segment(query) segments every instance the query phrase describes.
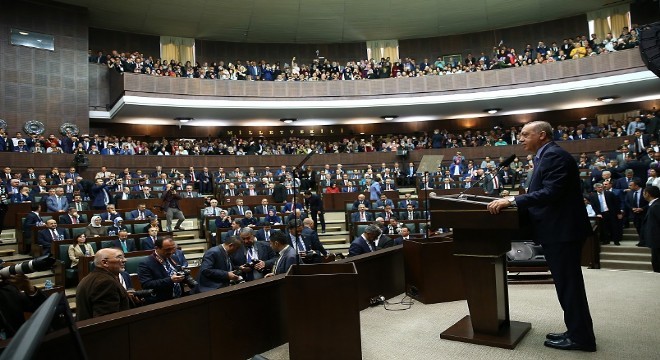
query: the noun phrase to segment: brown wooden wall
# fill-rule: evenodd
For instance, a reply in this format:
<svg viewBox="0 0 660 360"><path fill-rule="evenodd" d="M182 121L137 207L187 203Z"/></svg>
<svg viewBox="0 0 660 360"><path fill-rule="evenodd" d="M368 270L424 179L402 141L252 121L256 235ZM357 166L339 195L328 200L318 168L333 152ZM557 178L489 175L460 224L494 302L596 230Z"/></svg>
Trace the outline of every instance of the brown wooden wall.
<svg viewBox="0 0 660 360"><path fill-rule="evenodd" d="M85 132L88 128L88 99L87 36L87 11L81 8L49 2L37 5L33 2L17 1L3 2L0 14L0 53L2 57L0 64L0 118L7 122L9 133L19 131L27 121L38 120L45 124L46 133L59 133L60 124L67 122L76 124ZM10 45L10 28L37 32L54 36L55 50L51 51Z"/></svg>
<svg viewBox="0 0 660 360"><path fill-rule="evenodd" d="M400 57L415 57L419 64L424 58L435 59L438 55L461 54L465 56L471 52L476 56L482 51L489 55L492 49L500 40L504 40L506 45L520 50L529 42L535 47L538 41L545 40L548 46L553 40L560 44L563 38L579 35L588 35L586 14L572 17L540 23L474 33L399 41ZM316 50L319 50L319 55L342 64L347 62L366 58L366 43L310 44L283 44L227 42L196 39L196 56L198 63L220 61L229 62L264 59L272 64L278 61L282 64L291 62L292 57L296 56L299 63L310 63L316 56ZM110 30L98 29L92 27L89 32L91 49L98 50L140 51L147 56L159 57L159 36L136 34Z"/></svg>
<svg viewBox="0 0 660 360"><path fill-rule="evenodd" d="M105 166L111 171L117 172L127 167L134 171L140 169L147 171L160 164L164 169L176 168L180 170L193 166L198 170L205 166L215 171L219 166L227 169L235 167L247 168L251 166L256 168L298 165L304 159L303 155L280 156L276 155L226 156L115 156L89 155L90 165L87 171L82 172L83 177L92 178L101 166ZM408 161L412 161L417 164L424 155L444 155L446 162L456 153L456 149L428 149L411 151L407 160L402 159L392 152L381 152L346 154L325 154L313 156L307 164L319 168L326 164L336 165L340 163L349 168L354 164L370 164L377 165L383 162L390 164L399 161L402 165ZM32 166L39 172L55 167L67 169L72 163L73 155L41 154L31 154L4 152L0 154L0 166L11 166L14 171L24 171L28 166ZM571 153L592 152L596 150L612 151L622 144L622 138L612 138L610 139L593 139L589 140L560 142L561 146ZM482 159L487 156L494 157L508 157L512 152L523 158L527 153L520 145L508 146L464 148L458 149L469 159Z"/></svg>
<svg viewBox="0 0 660 360"><path fill-rule="evenodd" d="M504 45L515 48L517 54L522 55L522 50L526 44L531 44L535 48L539 41L544 41L548 47L555 40L559 46L565 37L574 38L578 35L588 35L588 26L586 15L577 16L540 23L474 33L418 39L404 40L399 41L400 57L411 57L416 59L418 64L426 57L432 62L440 55L460 54L464 57L469 53L478 58L480 53L484 52L487 56L491 57L492 50L500 41L504 41Z"/></svg>

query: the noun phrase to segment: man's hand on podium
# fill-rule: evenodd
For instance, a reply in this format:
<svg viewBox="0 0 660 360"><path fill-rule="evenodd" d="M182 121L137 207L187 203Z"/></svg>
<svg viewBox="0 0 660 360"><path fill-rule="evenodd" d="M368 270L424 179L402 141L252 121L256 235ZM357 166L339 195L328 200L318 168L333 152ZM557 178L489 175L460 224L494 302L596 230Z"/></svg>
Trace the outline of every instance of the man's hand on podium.
<svg viewBox="0 0 660 360"><path fill-rule="evenodd" d="M506 208L512 205L514 205L514 197L508 197L506 198L498 199L491 202L486 206L491 214L498 214L501 210Z"/></svg>

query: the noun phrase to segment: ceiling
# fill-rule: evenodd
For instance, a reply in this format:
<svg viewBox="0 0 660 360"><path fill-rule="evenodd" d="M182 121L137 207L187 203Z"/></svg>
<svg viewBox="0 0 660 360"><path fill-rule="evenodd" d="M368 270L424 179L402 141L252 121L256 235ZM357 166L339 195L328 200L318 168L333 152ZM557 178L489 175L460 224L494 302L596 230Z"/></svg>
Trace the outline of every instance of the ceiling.
<svg viewBox="0 0 660 360"><path fill-rule="evenodd" d="M90 111L90 118L97 123L101 122L165 125L178 125L177 117L194 118L187 126L287 126L278 119L291 118L298 119L293 125L306 126L345 124L367 124L385 122L382 116L391 115L399 116L392 122L411 122L447 119L469 119L490 116L485 110L494 108L501 109L496 115L521 115L539 112L583 108L586 116L593 117L599 110L589 108L607 105L596 99L610 95L617 98L610 104L660 100L660 79L648 70L639 72L565 83L511 89L484 91L476 93L375 99L370 100L316 101L295 100L270 102L258 101L231 101L124 96L111 111Z"/></svg>
<svg viewBox="0 0 660 360"><path fill-rule="evenodd" d="M608 6L631 2L627 0L478 0L474 1L454 0L284 0L280 1L264 0L166 0L139 2L132 0L57 0L61 2L88 8L93 27L145 34L186 37L222 41L264 43L335 43L380 40L422 38L476 32L542 22L582 14Z"/></svg>

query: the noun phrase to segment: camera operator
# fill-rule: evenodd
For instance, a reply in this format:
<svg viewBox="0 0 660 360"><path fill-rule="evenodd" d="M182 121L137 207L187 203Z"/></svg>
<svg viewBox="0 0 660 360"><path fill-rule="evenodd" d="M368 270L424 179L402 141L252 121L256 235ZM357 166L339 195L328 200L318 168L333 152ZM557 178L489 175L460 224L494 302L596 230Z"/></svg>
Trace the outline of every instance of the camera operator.
<svg viewBox="0 0 660 360"><path fill-rule="evenodd" d="M244 275L245 280L248 281L263 278L264 274L270 271L277 260L277 256L269 245L265 242L256 241L255 233L252 228L246 227L240 230L240 236L243 246L231 255L231 260L234 268L238 268Z"/></svg>
<svg viewBox="0 0 660 360"><path fill-rule="evenodd" d="M171 237L165 237L156 240L154 244L155 248L154 252L140 263L138 267L138 276L143 289L153 289L156 295L145 299L147 303L153 303L178 298L184 295L183 285L187 284L191 286L190 276L186 271L182 271L181 265L177 263L173 256L176 252L177 248L176 244Z"/></svg>
<svg viewBox="0 0 660 360"><path fill-rule="evenodd" d="M24 312L33 312L45 301L46 297L42 292L30 284L29 279L23 274L18 274L7 277L0 277L0 340L11 338L25 321ZM2 268L2 260L0 260L0 268Z"/></svg>
<svg viewBox="0 0 660 360"><path fill-rule="evenodd" d="M77 321L79 321L130 309L130 305L131 301L127 291L122 285L119 280L120 274L125 270L126 258L121 250L114 248L105 248L100 250L95 254L94 261L95 266L93 271L82 279L76 290L76 313Z"/></svg>
<svg viewBox="0 0 660 360"><path fill-rule="evenodd" d="M166 191L163 197L163 210L166 214L167 226L167 231L172 231L172 221L175 216L178 220L173 230L184 230L180 226L185 219L185 217L178 204L178 202L181 198L177 193L172 184L166 184Z"/></svg>
<svg viewBox="0 0 660 360"><path fill-rule="evenodd" d="M241 242L237 236L228 236L223 243L208 250L205 252L200 268L199 283L198 287L193 291L196 293L205 292L221 288L229 285L230 281L240 281L241 277L235 273L231 260L231 255L241 248Z"/></svg>
<svg viewBox="0 0 660 360"><path fill-rule="evenodd" d="M272 272L266 275L265 277L270 277L272 276L286 273L291 265L296 264L296 258L295 249L290 246L290 238L283 232L273 232L270 241L271 248L280 255L279 256L274 267Z"/></svg>

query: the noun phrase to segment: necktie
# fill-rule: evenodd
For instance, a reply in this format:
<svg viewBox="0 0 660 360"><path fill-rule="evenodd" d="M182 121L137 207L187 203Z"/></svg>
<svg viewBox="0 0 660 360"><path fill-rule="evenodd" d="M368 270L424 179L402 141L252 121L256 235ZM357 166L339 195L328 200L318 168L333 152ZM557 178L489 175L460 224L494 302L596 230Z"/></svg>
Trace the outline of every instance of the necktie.
<svg viewBox="0 0 660 360"><path fill-rule="evenodd" d="M633 202L634 206L638 208L639 207L638 198L638 194L636 190L633 194Z"/></svg>
<svg viewBox="0 0 660 360"><path fill-rule="evenodd" d="M139 214L138 219L140 219L140 220L144 219L144 215L142 211L139 211L138 214Z"/></svg>
<svg viewBox="0 0 660 360"><path fill-rule="evenodd" d="M413 212L411 211L409 211L408 218L409 216L409 220L413 220Z"/></svg>
<svg viewBox="0 0 660 360"><path fill-rule="evenodd" d="M242 206L239 206L239 211L240 215L244 215L244 211Z"/></svg>
<svg viewBox="0 0 660 360"><path fill-rule="evenodd" d="M174 283L173 286L173 298L177 298L181 297L182 293L181 284L179 283ZM175 274L175 271L167 259L165 261L165 266L168 273L170 277Z"/></svg>
<svg viewBox="0 0 660 360"><path fill-rule="evenodd" d="M305 248L304 243L303 243L301 238L299 237L296 242L297 246L297 250L298 252L305 251Z"/></svg>
<svg viewBox="0 0 660 360"><path fill-rule="evenodd" d="M372 242L368 241L367 242L368 246L370 250L370 252L371 252L375 251Z"/></svg>
<svg viewBox="0 0 660 360"><path fill-rule="evenodd" d="M499 189L498 179L497 176L493 176L494 187L495 189Z"/></svg>
<svg viewBox="0 0 660 360"><path fill-rule="evenodd" d="M55 230L51 230L52 235L52 239L55 240L59 240L59 237L56 231Z"/></svg>
<svg viewBox="0 0 660 360"><path fill-rule="evenodd" d="M270 241L270 232L268 231L265 232L265 237L266 241Z"/></svg>
<svg viewBox="0 0 660 360"><path fill-rule="evenodd" d="M81 203L76 203L76 208L78 211L82 211L82 208Z"/></svg>
<svg viewBox="0 0 660 360"><path fill-rule="evenodd" d="M73 225L74 224L78 224L78 218L76 217L71 217Z"/></svg>
<svg viewBox="0 0 660 360"><path fill-rule="evenodd" d="M120 240L121 246L124 252L128 252L127 246L125 240L121 240L121 242Z"/></svg>
<svg viewBox="0 0 660 360"><path fill-rule="evenodd" d="M264 214L268 214L267 206L264 206L263 208L263 212Z"/></svg>
<svg viewBox="0 0 660 360"><path fill-rule="evenodd" d="M365 222L366 220L366 218L365 213L361 213L360 220L361 222Z"/></svg>
<svg viewBox="0 0 660 360"><path fill-rule="evenodd" d="M252 259L252 252L253 248L251 247L247 247L247 255L246 253L247 258L247 262L248 264L251 263Z"/></svg>

